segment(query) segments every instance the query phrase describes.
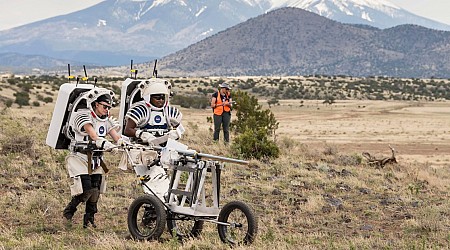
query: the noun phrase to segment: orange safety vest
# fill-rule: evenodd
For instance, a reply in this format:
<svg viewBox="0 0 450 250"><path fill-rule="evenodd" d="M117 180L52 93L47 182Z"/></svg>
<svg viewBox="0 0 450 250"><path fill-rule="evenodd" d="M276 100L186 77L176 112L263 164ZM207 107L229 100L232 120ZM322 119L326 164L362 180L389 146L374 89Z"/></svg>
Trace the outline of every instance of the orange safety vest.
<svg viewBox="0 0 450 250"><path fill-rule="evenodd" d="M230 112L230 107L226 106L222 106L222 100L221 95L219 90L218 93L216 100L216 108L214 108L214 114L218 115L222 115L223 112ZM227 92L225 95L227 100L229 101L229 96Z"/></svg>

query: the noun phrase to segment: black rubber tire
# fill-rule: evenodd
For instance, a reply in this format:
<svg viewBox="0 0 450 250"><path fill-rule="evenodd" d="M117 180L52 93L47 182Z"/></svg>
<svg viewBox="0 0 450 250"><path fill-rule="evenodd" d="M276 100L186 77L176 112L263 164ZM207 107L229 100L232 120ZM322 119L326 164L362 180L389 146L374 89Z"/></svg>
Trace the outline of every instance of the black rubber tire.
<svg viewBox="0 0 450 250"><path fill-rule="evenodd" d="M233 201L226 204L221 210L219 214L218 220L219 222L240 224L242 227L235 227L223 225L218 224L218 231L220 239L225 243L233 246L245 244L246 245L251 244L254 240L256 236L258 227L257 223L257 219L255 214L253 210L245 203L240 201Z"/></svg>
<svg viewBox="0 0 450 250"><path fill-rule="evenodd" d="M204 223L204 221L184 220L173 220L169 219L167 219L167 225L169 233L174 236L175 233L177 237L180 241L184 239L199 237L203 229Z"/></svg>
<svg viewBox="0 0 450 250"><path fill-rule="evenodd" d="M166 220L166 212L163 204L156 196L152 195L143 195L134 200L130 206L128 212L128 216L127 220L128 224L128 228L131 235L135 240L157 240L162 234L165 228Z"/></svg>

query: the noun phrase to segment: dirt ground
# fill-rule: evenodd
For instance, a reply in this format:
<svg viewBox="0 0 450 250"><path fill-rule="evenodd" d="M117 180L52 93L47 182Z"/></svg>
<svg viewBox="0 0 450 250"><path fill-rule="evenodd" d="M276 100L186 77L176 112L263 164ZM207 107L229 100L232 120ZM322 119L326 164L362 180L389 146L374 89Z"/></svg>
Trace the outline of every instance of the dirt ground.
<svg viewBox="0 0 450 250"><path fill-rule="evenodd" d="M280 105L272 106L271 110L279 123L277 138L288 137L315 148L322 149L326 146L335 147L339 153L346 154L368 152L378 158L391 156L389 145L395 149L397 160L402 161L428 163L437 167L450 163L450 111L448 102L398 102L358 100L338 101L332 105L326 105L319 101L295 101L281 100ZM212 129L212 124L207 122L206 117L211 116L211 110L190 110L183 109L185 123L191 123L205 129ZM265 108L269 108L264 102L260 102Z"/></svg>

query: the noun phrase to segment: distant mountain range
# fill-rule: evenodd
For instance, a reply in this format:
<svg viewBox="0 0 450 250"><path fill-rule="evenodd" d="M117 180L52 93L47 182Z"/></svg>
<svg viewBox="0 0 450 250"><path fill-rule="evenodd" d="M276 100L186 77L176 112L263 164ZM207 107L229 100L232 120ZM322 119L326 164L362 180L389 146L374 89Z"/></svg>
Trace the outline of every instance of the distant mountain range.
<svg viewBox="0 0 450 250"><path fill-rule="evenodd" d="M434 30L415 25L402 25L383 30L368 26L343 24L297 8L282 8L249 20L203 40L187 48L165 57L160 60L160 72L169 75L225 75L229 76L238 75L308 75L312 74L333 75L368 76L372 75L427 78L431 77L450 78L450 32Z"/></svg>
<svg viewBox="0 0 450 250"><path fill-rule="evenodd" d="M273 4L272 9L283 7L294 7L303 9L342 23L359 24L364 24L383 29L405 24L414 24L426 27L432 29L450 31L450 25L441 23L415 15L385 0L283 0L279 1L275 0Z"/></svg>
<svg viewBox="0 0 450 250"><path fill-rule="evenodd" d="M172 0L107 0L87 9L37 22L8 30L0 31L0 53L18 53L24 55L39 55L58 59L105 65L125 65L131 58L138 62L150 61L177 51L235 25L262 14L283 7L293 7L305 9L334 20L345 23L366 24L380 28L387 28L407 23L416 24L433 29L450 30L450 26L414 15L384 0L225 0L200 0L194 1Z"/></svg>

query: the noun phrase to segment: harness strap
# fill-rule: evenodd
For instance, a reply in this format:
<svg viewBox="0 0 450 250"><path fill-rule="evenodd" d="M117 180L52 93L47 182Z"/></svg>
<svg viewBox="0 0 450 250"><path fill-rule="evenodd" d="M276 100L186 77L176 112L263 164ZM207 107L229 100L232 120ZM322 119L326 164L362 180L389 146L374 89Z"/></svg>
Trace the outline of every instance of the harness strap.
<svg viewBox="0 0 450 250"><path fill-rule="evenodd" d="M92 173L92 152L90 151L86 153L87 155L87 160L88 170L88 174L91 175Z"/></svg>
<svg viewBox="0 0 450 250"><path fill-rule="evenodd" d="M100 165L105 173L108 173L109 171L109 170L103 160L101 158L100 163Z"/></svg>

